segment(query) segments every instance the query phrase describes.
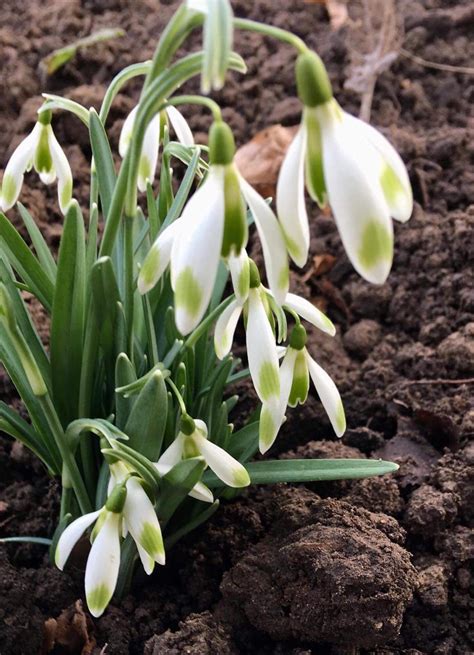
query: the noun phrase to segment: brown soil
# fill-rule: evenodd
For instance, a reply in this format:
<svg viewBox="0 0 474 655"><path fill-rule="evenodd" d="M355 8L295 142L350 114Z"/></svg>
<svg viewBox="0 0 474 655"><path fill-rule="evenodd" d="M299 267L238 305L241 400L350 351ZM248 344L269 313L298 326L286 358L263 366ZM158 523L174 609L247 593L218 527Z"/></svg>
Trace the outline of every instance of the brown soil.
<svg viewBox="0 0 474 655"><path fill-rule="evenodd" d="M393 478L255 490L225 505L210 522L171 551L168 566L147 579L141 578L121 605L112 605L101 619L92 621L76 602L84 597L81 570L70 567L63 575L51 565L43 547L30 545L0 547L0 654L71 653L234 655L301 655L354 652L464 654L474 651L472 587L474 454L471 442L474 433L473 384L474 289L472 278L474 203L473 77L425 68L402 56L378 79L371 120L389 135L407 162L415 193L416 209L410 223L396 227L396 258L388 283L374 288L358 278L346 260L332 220L312 207L312 253L336 258L328 272L316 264L292 275L293 288L325 306L339 329L335 340L311 332L310 350L337 380L345 403L349 429L341 444L335 442L328 422L316 398L291 414L273 451L273 456L376 456L397 461L401 469ZM151 57L154 43L176 3L147 0L3 0L0 12L1 103L0 114L2 162L32 125L41 90L64 94L96 107L111 76L127 64ZM237 38L237 48L248 62L249 74L241 84L233 76L219 98L241 145L269 124L296 125L300 109L295 96L291 51L257 35L244 35ZM0 528L2 535L51 536L58 511L58 487L22 447L0 437ZM470 0L401 0L397 4L405 26L404 48L426 59L469 67L474 59L474 10ZM332 33L324 8L318 3L234 0L235 13L295 30L320 52L326 62L339 99L349 111L358 112L358 98L342 87L349 58L347 27ZM128 32L125 38L87 50L49 79L41 79L40 58L72 40L104 26L120 26ZM90 155L86 132L69 117L60 116L54 124L75 170L75 193L85 207L87 199L87 162ZM57 245L62 223L53 191L39 186L31 175L21 196L52 245ZM137 97L138 86L132 83L111 112L109 127L115 147L123 118ZM209 119L197 111L187 114L195 131L205 132ZM16 403L11 386L2 373L0 387L3 398ZM248 388L242 388L244 408L255 401Z"/></svg>

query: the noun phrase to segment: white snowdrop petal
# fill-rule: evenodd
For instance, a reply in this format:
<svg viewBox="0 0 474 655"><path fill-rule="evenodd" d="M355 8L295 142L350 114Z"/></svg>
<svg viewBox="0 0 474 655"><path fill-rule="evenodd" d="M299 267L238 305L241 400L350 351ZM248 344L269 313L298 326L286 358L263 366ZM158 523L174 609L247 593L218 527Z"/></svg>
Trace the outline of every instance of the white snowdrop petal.
<svg viewBox="0 0 474 655"><path fill-rule="evenodd" d="M220 258L223 232L224 202L223 172L221 167L211 167L208 177L187 204L182 216L183 225L179 238L174 241L171 254L171 280L175 295L175 317L176 325L181 334L187 335L199 324L208 306L214 286Z"/></svg>
<svg viewBox="0 0 474 655"><path fill-rule="evenodd" d="M345 114L345 118L354 130L358 131L374 146L381 156L385 165L381 173L380 181L393 218L405 223L411 216L413 209L413 195L407 169L399 154L383 134L372 126L349 114Z"/></svg>
<svg viewBox="0 0 474 655"><path fill-rule="evenodd" d="M192 438L208 465L218 478L224 482L227 486L238 488L250 485L250 478L245 468L235 459L223 449L218 446L199 434L195 433Z"/></svg>
<svg viewBox="0 0 474 655"><path fill-rule="evenodd" d="M345 250L354 267L362 277L375 284L383 284L389 274L393 257L393 227L388 206L378 180L382 166L380 156L373 146L352 129L349 123L339 118L328 120L322 108L321 113L324 172L328 198Z"/></svg>
<svg viewBox="0 0 474 655"><path fill-rule="evenodd" d="M20 193L24 177L24 173L33 159L40 132L40 125L37 123L32 131L17 147L12 154L5 169L3 177L0 195L0 207L2 211L6 211L12 207L16 202Z"/></svg>
<svg viewBox="0 0 474 655"><path fill-rule="evenodd" d="M280 394L279 401L282 413L283 417L287 407L293 381L295 363L298 352L296 349L289 347L284 357L279 369L280 383Z"/></svg>
<svg viewBox="0 0 474 655"><path fill-rule="evenodd" d="M78 540L79 540L87 529L98 517L101 511L102 510L97 510L97 511L86 514L78 518L66 527L59 538L55 553L55 564L62 571L69 556Z"/></svg>
<svg viewBox="0 0 474 655"><path fill-rule="evenodd" d="M235 330L242 311L242 308L236 300L231 302L227 308L223 311L216 322L214 334L214 345L216 354L219 359L223 359L230 351L232 346Z"/></svg>
<svg viewBox="0 0 474 655"><path fill-rule="evenodd" d="M63 150L57 140L50 125L48 127L48 141L53 163L53 167L58 180L58 200L62 212L65 213L72 198L73 182L72 172L67 158Z"/></svg>
<svg viewBox="0 0 474 655"><path fill-rule="evenodd" d="M137 184L140 191L145 193L147 186L147 181L152 183L154 179L157 165L160 143L160 117L158 113L151 120L146 129L140 157L140 161Z"/></svg>
<svg viewBox="0 0 474 655"><path fill-rule="evenodd" d="M283 304L296 312L299 316L324 332L334 337L336 330L334 325L326 315L306 299L289 292L286 296Z"/></svg>
<svg viewBox="0 0 474 655"><path fill-rule="evenodd" d="M93 542L87 562L85 576L85 588L87 604L90 612L95 617L99 617L107 606L114 592L117 581L120 563L120 525L121 517L118 513L107 512L107 517Z"/></svg>
<svg viewBox="0 0 474 655"><path fill-rule="evenodd" d="M279 304L283 302L289 286L289 268L286 244L282 229L274 213L267 203L243 177L239 176L242 193L253 215L262 246L268 282L273 295Z"/></svg>
<svg viewBox="0 0 474 655"><path fill-rule="evenodd" d="M282 409L278 401L273 400L270 402L264 402L262 405L259 422L259 449L262 454L268 451L273 444L278 434L280 428L285 419L285 413Z"/></svg>
<svg viewBox="0 0 474 655"><path fill-rule="evenodd" d="M316 363L306 350L306 356L309 372L314 385L334 430L337 436L340 437L344 434L346 427L345 413L339 392L334 382L325 370Z"/></svg>
<svg viewBox="0 0 474 655"><path fill-rule="evenodd" d="M250 289L248 304L248 317L246 333L247 352L250 372L255 389L262 403L271 401L279 398L280 392L278 356L274 335L258 290Z"/></svg>
<svg viewBox="0 0 474 655"><path fill-rule="evenodd" d="M140 483L135 478L131 477L126 483L127 493L123 513L127 528L136 543L140 545L154 560L160 564L165 564L165 554L160 525L153 505Z"/></svg>
<svg viewBox="0 0 474 655"><path fill-rule="evenodd" d="M249 288L250 274L249 259L245 248L242 249L239 255L230 255L228 259L228 264L231 276L234 293L239 304L243 305L248 296Z"/></svg>
<svg viewBox="0 0 474 655"><path fill-rule="evenodd" d="M162 454L159 459L156 466L160 473L164 470L167 472L182 459L184 446L184 436L180 432L174 440Z"/></svg>
<svg viewBox="0 0 474 655"><path fill-rule="evenodd" d="M282 226L287 248L291 258L300 267L304 266L307 261L310 235L304 193L305 176L306 130L302 124L287 152L279 174L277 186L277 210L278 218Z"/></svg>
<svg viewBox="0 0 474 655"><path fill-rule="evenodd" d="M169 265L173 243L179 234L182 226L182 219L177 219L160 233L147 254L140 270L137 285L140 294L148 293L157 283Z"/></svg>
<svg viewBox="0 0 474 655"><path fill-rule="evenodd" d="M194 138L191 130L186 120L179 110L176 107L169 105L166 110L167 115L175 133L180 143L188 147L194 145Z"/></svg>
<svg viewBox="0 0 474 655"><path fill-rule="evenodd" d="M191 490L188 495L194 498L203 502L213 503L214 499L213 494L209 488L201 482L198 482Z"/></svg>
<svg viewBox="0 0 474 655"><path fill-rule="evenodd" d="M119 146L118 146L120 157L125 157L126 153L132 137L135 118L138 110L138 106L137 104L128 115L125 120L122 127L119 139Z"/></svg>
<svg viewBox="0 0 474 655"><path fill-rule="evenodd" d="M151 575L154 569L155 565L155 560L139 545L141 544L136 543L137 548L142 565L144 570L147 575Z"/></svg>

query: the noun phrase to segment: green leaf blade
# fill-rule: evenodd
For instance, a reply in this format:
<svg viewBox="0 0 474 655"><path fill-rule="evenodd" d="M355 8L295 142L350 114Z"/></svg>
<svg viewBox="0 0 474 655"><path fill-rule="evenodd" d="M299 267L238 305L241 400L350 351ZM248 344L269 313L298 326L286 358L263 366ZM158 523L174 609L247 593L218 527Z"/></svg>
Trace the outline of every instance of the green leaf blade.
<svg viewBox="0 0 474 655"><path fill-rule="evenodd" d="M381 460L343 459L322 459L320 460L274 460L254 462L245 465L251 479L251 484L270 484L284 482L305 482L356 479L392 473L398 470L398 464ZM203 482L211 488L222 486L222 482L210 471L206 471L203 477Z"/></svg>

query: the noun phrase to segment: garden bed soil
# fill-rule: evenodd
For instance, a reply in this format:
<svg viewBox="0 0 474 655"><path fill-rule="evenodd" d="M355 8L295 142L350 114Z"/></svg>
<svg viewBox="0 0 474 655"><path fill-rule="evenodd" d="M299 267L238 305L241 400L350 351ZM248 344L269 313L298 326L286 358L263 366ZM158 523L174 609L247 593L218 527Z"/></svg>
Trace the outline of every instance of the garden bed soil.
<svg viewBox="0 0 474 655"><path fill-rule="evenodd" d="M173 548L166 564L150 578L140 577L129 595L96 621L84 609L81 568L70 567L62 574L52 566L42 545L0 546L0 655L29 653L247 655L301 655L356 652L466 654L474 651L472 586L474 457L473 436L474 289L472 272L474 205L474 76L427 68L403 56L379 77L374 96L372 122L390 137L407 163L415 194L415 213L408 224L397 225L394 269L385 285L372 287L357 276L345 257L332 218L310 205L313 255L305 270L292 272L292 287L326 310L339 329L335 340L310 332L309 350L337 381L346 407L348 430L341 443L336 441L319 402L312 396L306 406L291 412L271 455L285 457L382 457L400 463L399 473L379 479L255 489L222 506L210 522ZM151 57L154 44L177 3L151 0L4 0L0 9L1 106L0 111L0 148L2 162L32 126L42 91L64 94L96 108L111 77L125 65ZM237 36L236 46L250 68L242 82L233 74L219 98L240 146L268 125L296 126L301 108L295 97L292 50L263 37L247 34ZM58 486L24 448L3 436L0 441L0 534L51 536L58 518ZM397 4L405 34L403 48L425 59L466 67L474 61L474 8L471 1L401 0ZM343 87L353 41L349 23L333 32L325 8L319 3L234 0L235 13L294 30L322 54L341 104L357 114L359 98ZM70 116L58 116L54 126L75 170L75 196L87 206L87 163L90 157L87 134ZM126 37L86 50L48 79L39 61L54 49L106 25L123 27ZM62 223L53 188L43 188L29 175L21 198L54 248L58 244ZM109 128L114 148L124 117L135 103L140 88L133 82L111 111ZM209 118L197 110L186 113L194 130L204 138ZM0 378L2 399L17 405L15 393L3 372ZM249 386L241 385L243 416L256 400ZM32 304L38 323L47 329L41 312ZM358 16L357 1L349 7ZM18 224L17 211L8 214Z"/></svg>

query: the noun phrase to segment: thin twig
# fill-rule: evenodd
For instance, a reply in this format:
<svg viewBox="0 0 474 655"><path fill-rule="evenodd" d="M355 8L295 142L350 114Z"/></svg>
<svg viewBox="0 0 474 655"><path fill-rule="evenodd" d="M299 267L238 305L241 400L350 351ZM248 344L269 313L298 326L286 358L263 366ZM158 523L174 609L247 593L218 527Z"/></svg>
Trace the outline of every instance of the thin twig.
<svg viewBox="0 0 474 655"><path fill-rule="evenodd" d="M431 380L427 379L415 380L408 380L403 383L405 386L420 385L435 385L440 384L453 385L470 384L474 383L474 378L467 378L465 379L435 379Z"/></svg>
<svg viewBox="0 0 474 655"><path fill-rule="evenodd" d="M474 75L474 68L472 67L457 66L429 61L411 53L403 48L398 51L404 57L409 59L422 66L438 70L457 73L465 74L470 75Z"/></svg>

